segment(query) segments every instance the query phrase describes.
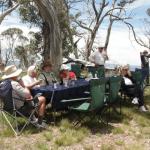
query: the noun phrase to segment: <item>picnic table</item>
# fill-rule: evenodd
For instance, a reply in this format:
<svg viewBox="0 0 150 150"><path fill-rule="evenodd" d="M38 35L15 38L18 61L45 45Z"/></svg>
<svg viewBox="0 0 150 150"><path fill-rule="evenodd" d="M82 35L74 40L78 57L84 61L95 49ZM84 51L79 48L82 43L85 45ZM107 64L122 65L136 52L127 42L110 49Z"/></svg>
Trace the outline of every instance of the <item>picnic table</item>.
<svg viewBox="0 0 150 150"><path fill-rule="evenodd" d="M37 94L38 93L42 93L42 95L46 97L47 101L47 105L49 103L51 103L52 107L57 110L62 110L67 109L69 105L75 104L81 100L82 101L88 97L90 96L90 90L89 81L87 81L83 79L79 79L74 81L74 84L72 84L68 86L67 87L63 85L57 84L57 88L55 88L53 84L46 86L42 86L37 88L33 88L31 91L31 92L33 96ZM73 101L69 101L73 99L78 99L78 101L72 102ZM64 103L61 101L65 100L66 102Z"/></svg>

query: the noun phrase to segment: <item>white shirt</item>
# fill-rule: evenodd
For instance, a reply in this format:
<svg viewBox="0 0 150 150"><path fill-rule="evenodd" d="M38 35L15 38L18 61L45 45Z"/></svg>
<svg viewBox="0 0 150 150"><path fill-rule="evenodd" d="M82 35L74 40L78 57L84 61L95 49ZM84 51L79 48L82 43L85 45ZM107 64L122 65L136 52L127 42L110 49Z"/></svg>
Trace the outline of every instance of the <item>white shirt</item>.
<svg viewBox="0 0 150 150"><path fill-rule="evenodd" d="M123 77L125 82L125 85L133 85L132 81L128 78L127 77Z"/></svg>
<svg viewBox="0 0 150 150"><path fill-rule="evenodd" d="M22 80L25 86L28 86L37 81L37 79L32 77L28 75L27 75L23 77L22 76ZM39 87L41 85L36 85L33 87Z"/></svg>
<svg viewBox="0 0 150 150"><path fill-rule="evenodd" d="M98 50L95 52L91 55L90 55L89 59L90 61L95 63L96 64L100 65L104 65L105 61L105 56L104 55L106 54L100 53Z"/></svg>

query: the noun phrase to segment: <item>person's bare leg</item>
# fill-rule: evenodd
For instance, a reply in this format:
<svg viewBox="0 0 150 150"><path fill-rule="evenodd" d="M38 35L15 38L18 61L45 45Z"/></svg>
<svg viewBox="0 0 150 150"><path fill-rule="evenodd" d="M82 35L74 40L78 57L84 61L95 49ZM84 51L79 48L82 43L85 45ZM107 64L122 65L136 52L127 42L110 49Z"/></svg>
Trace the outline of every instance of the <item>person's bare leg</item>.
<svg viewBox="0 0 150 150"><path fill-rule="evenodd" d="M39 113L38 111L39 116L44 116L46 105L46 101L45 97L41 96L39 98L38 96L39 102Z"/></svg>
<svg viewBox="0 0 150 150"><path fill-rule="evenodd" d="M37 98L39 99L39 104L38 117L38 121L41 125L45 111L46 105L46 101L45 97L41 96Z"/></svg>

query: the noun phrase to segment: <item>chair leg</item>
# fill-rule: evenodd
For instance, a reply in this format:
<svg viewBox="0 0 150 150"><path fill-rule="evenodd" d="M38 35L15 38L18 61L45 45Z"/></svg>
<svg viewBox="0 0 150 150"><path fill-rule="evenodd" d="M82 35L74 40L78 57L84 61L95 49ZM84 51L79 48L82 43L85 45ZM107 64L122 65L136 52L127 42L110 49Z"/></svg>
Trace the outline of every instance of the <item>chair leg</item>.
<svg viewBox="0 0 150 150"><path fill-rule="evenodd" d="M56 124L56 109L53 108L52 115L54 123L54 127Z"/></svg>
<svg viewBox="0 0 150 150"><path fill-rule="evenodd" d="M83 119L84 121L84 118L81 113L79 113L78 118L78 120L74 123L73 121L73 126L76 127L80 122L82 125Z"/></svg>
<svg viewBox="0 0 150 150"><path fill-rule="evenodd" d="M17 119L17 113L15 109L14 112L15 120L14 120L17 133L17 135L19 135L19 131Z"/></svg>
<svg viewBox="0 0 150 150"><path fill-rule="evenodd" d="M122 107L122 100L123 99L119 98L120 104L120 116L122 113L121 109Z"/></svg>
<svg viewBox="0 0 150 150"><path fill-rule="evenodd" d="M26 123L24 124L20 131L18 129L18 134L20 135L23 131L27 125L31 123L33 126L37 127L36 124L32 123L31 120L32 116L34 115L38 108L37 106L31 113L29 117L30 118L28 118L18 111L15 112L20 115L22 117L26 119L27 119Z"/></svg>
<svg viewBox="0 0 150 150"><path fill-rule="evenodd" d="M108 111L109 111L109 109L108 107L104 107L103 110L101 110L97 112L99 117L99 119L100 121L108 126L108 122L110 121L107 121L110 119L110 115L109 112L108 113L108 117L105 118L107 118L105 122L104 119L102 117L103 113ZM109 118L109 119L108 119L108 118Z"/></svg>
<svg viewBox="0 0 150 150"><path fill-rule="evenodd" d="M13 127L7 117L5 113L2 111L2 114L8 124L14 133L16 137L18 134Z"/></svg>

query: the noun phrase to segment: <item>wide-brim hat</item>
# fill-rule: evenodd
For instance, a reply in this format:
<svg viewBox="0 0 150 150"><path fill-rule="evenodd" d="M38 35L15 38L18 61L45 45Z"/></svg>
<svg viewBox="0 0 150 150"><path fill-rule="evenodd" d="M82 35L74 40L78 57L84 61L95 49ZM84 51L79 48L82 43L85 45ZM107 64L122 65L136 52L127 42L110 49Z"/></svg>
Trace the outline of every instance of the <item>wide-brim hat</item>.
<svg viewBox="0 0 150 150"><path fill-rule="evenodd" d="M4 72L4 76L3 74L2 79L6 79L19 76L21 74L22 70L23 69L16 69L18 68L14 65L10 65L10 66L5 67Z"/></svg>
<svg viewBox="0 0 150 150"><path fill-rule="evenodd" d="M41 68L42 66L42 69L47 66L53 67L52 66L52 65L50 61L48 60L43 62Z"/></svg>

